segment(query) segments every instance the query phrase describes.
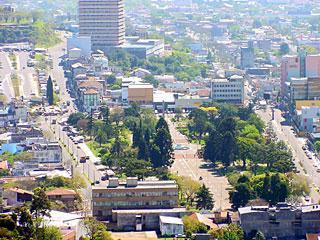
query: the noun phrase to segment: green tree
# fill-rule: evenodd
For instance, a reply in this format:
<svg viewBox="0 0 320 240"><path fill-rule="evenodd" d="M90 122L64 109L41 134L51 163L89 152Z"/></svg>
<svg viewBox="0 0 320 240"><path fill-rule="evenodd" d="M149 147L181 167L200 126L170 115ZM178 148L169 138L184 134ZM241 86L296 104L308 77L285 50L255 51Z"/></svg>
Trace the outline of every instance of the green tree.
<svg viewBox="0 0 320 240"><path fill-rule="evenodd" d="M152 84L156 89L159 85L159 81L156 79L155 78L153 75L148 75L144 78L145 82Z"/></svg>
<svg viewBox="0 0 320 240"><path fill-rule="evenodd" d="M245 137L237 137L236 142L237 140L237 147L238 155L239 159L241 159L243 163L243 168L247 167L246 166L246 161L247 159L251 159L254 149L256 142L255 140Z"/></svg>
<svg viewBox="0 0 320 240"><path fill-rule="evenodd" d="M184 231L187 237L189 238L195 233L206 233L207 231L207 227L202 223L201 223L196 219L192 218L192 216L185 216L182 218L184 225Z"/></svg>
<svg viewBox="0 0 320 240"><path fill-rule="evenodd" d="M43 188L37 187L39 188L34 189L32 200L30 208L30 211L35 220L35 226L36 236L39 237L39 227L41 226L42 218L45 216L50 216L49 211L51 208L49 199L45 192L45 189Z"/></svg>
<svg viewBox="0 0 320 240"><path fill-rule="evenodd" d="M218 132L214 130L212 131L211 131L205 143L203 155L204 159L209 160L213 163L215 163L219 158L220 150L221 144L220 146L221 136L217 133Z"/></svg>
<svg viewBox="0 0 320 240"><path fill-rule="evenodd" d="M175 119L179 122L182 117L182 113L183 113L182 109L178 107L178 108L175 109Z"/></svg>
<svg viewBox="0 0 320 240"><path fill-rule="evenodd" d="M262 24L260 20L259 19L255 19L253 23L253 28L258 28L262 27Z"/></svg>
<svg viewBox="0 0 320 240"><path fill-rule="evenodd" d="M288 182L284 181L281 180L279 174L275 174L271 176L271 189L270 187L271 193L271 198L269 199L271 203L271 204L275 204L279 202L284 202L287 197L289 194L289 189Z"/></svg>
<svg viewBox="0 0 320 240"><path fill-rule="evenodd" d="M166 127L160 127L156 132L156 133L151 150L151 154L150 155L153 166L157 168L158 167L169 167L171 166L173 162L172 157L173 151L171 135L170 134Z"/></svg>
<svg viewBox="0 0 320 240"><path fill-rule="evenodd" d="M193 180L191 177L187 176L180 176L176 175L176 176L171 177L177 182L180 194L181 199L179 200L181 201L185 199L187 205L192 206L195 200L197 195L196 195L199 190L201 186L201 184L197 181Z"/></svg>
<svg viewBox="0 0 320 240"><path fill-rule="evenodd" d="M290 51L289 45L286 43L281 43L279 52L281 56L288 54Z"/></svg>
<svg viewBox="0 0 320 240"><path fill-rule="evenodd" d="M32 238L34 234L35 230L33 222L32 216L28 207L24 205L15 209L14 213L17 215L18 222L20 227L21 227L20 230L19 229L21 235L25 237L25 239L32 239Z"/></svg>
<svg viewBox="0 0 320 240"><path fill-rule="evenodd" d="M112 240L111 234L108 232L106 226L101 222L100 222L93 217L88 217L86 218L85 218L83 223L85 228L86 229L89 240Z"/></svg>
<svg viewBox="0 0 320 240"><path fill-rule="evenodd" d="M105 132L101 129L100 128L97 132L96 136L95 137L95 141L96 141L98 142L100 147L101 147L102 143L106 142L107 140L107 136Z"/></svg>
<svg viewBox="0 0 320 240"><path fill-rule="evenodd" d="M230 224L230 225L223 227L217 230L213 230L209 232L213 237L214 239L223 240L243 240L244 238L244 233L242 229L239 225L234 224Z"/></svg>
<svg viewBox="0 0 320 240"><path fill-rule="evenodd" d="M117 79L115 75L111 74L113 75L108 76L106 80L108 84L114 84L115 83Z"/></svg>
<svg viewBox="0 0 320 240"><path fill-rule="evenodd" d="M320 141L316 141L314 144L314 147L317 152L320 152Z"/></svg>
<svg viewBox="0 0 320 240"><path fill-rule="evenodd" d="M230 166L230 164L234 161L237 148L235 136L229 131L227 131L222 137L221 143L220 154L220 159L224 165L225 166Z"/></svg>
<svg viewBox="0 0 320 240"><path fill-rule="evenodd" d="M47 90L46 95L48 102L48 103L50 106L54 104L53 88L53 83L50 75L47 82Z"/></svg>
<svg viewBox="0 0 320 240"><path fill-rule="evenodd" d="M169 128L167 123L165 119L163 117L159 117L161 118L159 119L156 125L156 129L157 131L162 128L163 128L167 131L169 132Z"/></svg>
<svg viewBox="0 0 320 240"><path fill-rule="evenodd" d="M143 160L131 159L126 159L126 160L123 167L123 171L127 177L138 177L139 179L143 179L151 175L152 173L152 166L151 162Z"/></svg>
<svg viewBox="0 0 320 240"><path fill-rule="evenodd" d="M106 126L109 126L110 122L110 111L108 107L109 106L102 106L100 109L102 118Z"/></svg>
<svg viewBox="0 0 320 240"><path fill-rule="evenodd" d="M256 240L265 240L266 239L264 235L261 231L257 231L257 232L254 237L253 239Z"/></svg>
<svg viewBox="0 0 320 240"><path fill-rule="evenodd" d="M80 120L85 119L85 115L83 113L77 112L78 113L74 113L70 114L68 118L67 123L73 126L75 126L78 122Z"/></svg>
<svg viewBox="0 0 320 240"><path fill-rule="evenodd" d="M237 208L246 206L246 205L252 197L252 192L248 184L246 183L238 183L235 188L235 190L230 192L229 194L229 198L233 208L237 209Z"/></svg>
<svg viewBox="0 0 320 240"><path fill-rule="evenodd" d="M46 240L62 240L63 238L63 237L60 230L59 229L59 228L52 226L44 226L42 230L43 232L41 238L41 239Z"/></svg>
<svg viewBox="0 0 320 240"><path fill-rule="evenodd" d="M214 203L213 196L209 189L203 184L199 189L197 193L196 194L197 208L199 209L203 209L210 210L214 207Z"/></svg>

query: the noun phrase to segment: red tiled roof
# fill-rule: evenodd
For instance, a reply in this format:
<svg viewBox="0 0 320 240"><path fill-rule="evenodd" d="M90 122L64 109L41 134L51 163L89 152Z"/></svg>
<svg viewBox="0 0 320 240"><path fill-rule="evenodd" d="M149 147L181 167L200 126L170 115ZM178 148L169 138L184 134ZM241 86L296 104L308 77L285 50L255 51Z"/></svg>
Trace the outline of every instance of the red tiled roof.
<svg viewBox="0 0 320 240"><path fill-rule="evenodd" d="M49 191L46 192L47 196L62 195L76 195L76 192L74 190L59 188Z"/></svg>
<svg viewBox="0 0 320 240"><path fill-rule="evenodd" d="M9 191L10 191L22 194L28 194L33 195L33 192L22 189L15 187L17 188L10 188Z"/></svg>
<svg viewBox="0 0 320 240"><path fill-rule="evenodd" d="M1 161L0 164L0 169L6 170L7 168L8 170L8 162L6 161Z"/></svg>
<svg viewBox="0 0 320 240"><path fill-rule="evenodd" d="M306 239L309 240L318 240L320 236L320 234L315 234L307 233L306 235Z"/></svg>

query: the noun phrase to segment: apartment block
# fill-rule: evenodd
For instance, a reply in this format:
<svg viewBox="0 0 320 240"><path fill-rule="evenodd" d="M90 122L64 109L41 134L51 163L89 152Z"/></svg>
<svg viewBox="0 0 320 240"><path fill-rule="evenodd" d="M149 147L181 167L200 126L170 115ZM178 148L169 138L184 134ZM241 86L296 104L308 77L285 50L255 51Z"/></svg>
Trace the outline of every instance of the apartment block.
<svg viewBox="0 0 320 240"><path fill-rule="evenodd" d="M91 36L92 50L95 50L99 49L105 51L113 47L119 46L123 44L125 40L125 21L124 4L124 0L79 0L79 36Z"/></svg>
<svg viewBox="0 0 320 240"><path fill-rule="evenodd" d="M309 77L305 78L291 78L291 82L289 86L290 98L292 102L296 100L315 100L320 98L320 77Z"/></svg>
<svg viewBox="0 0 320 240"><path fill-rule="evenodd" d="M213 101L220 102L236 104L240 104L240 105L244 104L244 81L243 77L235 75L227 79L216 79L212 80L211 85L211 98Z"/></svg>
<svg viewBox="0 0 320 240"><path fill-rule="evenodd" d="M304 239L306 233L319 233L320 225L319 227L320 207L319 205L293 206L286 203L278 203L275 207L261 206L253 206L240 208L238 209L240 220L240 224L246 235L250 234L253 231L261 231L267 239Z"/></svg>
<svg viewBox="0 0 320 240"><path fill-rule="evenodd" d="M240 58L241 64L241 68L244 69L250 68L254 67L254 51L253 47L249 46L250 47L241 47L240 53L241 55L241 60Z"/></svg>
<svg viewBox="0 0 320 240"><path fill-rule="evenodd" d="M282 95L284 95L288 92L286 92L288 83L290 83L293 77L294 78L306 78L304 77L311 78L316 78L320 76L320 55L307 55L303 52L298 52L300 53L296 56L290 56L288 55L283 57L281 61L281 91Z"/></svg>
<svg viewBox="0 0 320 240"><path fill-rule="evenodd" d="M112 210L147 209L163 209L174 208L178 206L178 187L175 181L139 181L134 176L133 178L129 178L125 181L121 181L117 178L111 178L106 182L101 183L92 187L92 204L93 216L94 216L101 220L112 220Z"/></svg>

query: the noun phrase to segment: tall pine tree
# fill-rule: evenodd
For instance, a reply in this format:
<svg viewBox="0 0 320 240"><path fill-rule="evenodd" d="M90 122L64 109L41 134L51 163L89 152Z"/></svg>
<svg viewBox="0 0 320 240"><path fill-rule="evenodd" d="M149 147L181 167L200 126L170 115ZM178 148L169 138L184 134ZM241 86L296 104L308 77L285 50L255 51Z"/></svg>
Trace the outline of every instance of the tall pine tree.
<svg viewBox="0 0 320 240"><path fill-rule="evenodd" d="M210 210L214 207L214 203L213 196L209 189L203 184L200 188L196 194L197 202L197 208L200 209Z"/></svg>
<svg viewBox="0 0 320 240"><path fill-rule="evenodd" d="M48 102L48 103L50 106L54 104L53 88L53 83L50 75L47 82L47 90L46 94Z"/></svg>
<svg viewBox="0 0 320 240"><path fill-rule="evenodd" d="M169 167L173 164L172 155L173 153L172 140L167 123L166 122L163 118L160 118L157 124L156 129L156 133L154 139L153 144L150 155L152 163L154 167Z"/></svg>

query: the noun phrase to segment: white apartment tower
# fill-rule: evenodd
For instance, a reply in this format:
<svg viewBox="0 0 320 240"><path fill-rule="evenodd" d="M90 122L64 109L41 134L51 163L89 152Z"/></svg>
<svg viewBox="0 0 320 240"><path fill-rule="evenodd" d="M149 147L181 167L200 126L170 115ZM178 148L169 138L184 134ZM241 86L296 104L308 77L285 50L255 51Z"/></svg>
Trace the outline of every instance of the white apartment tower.
<svg viewBox="0 0 320 240"><path fill-rule="evenodd" d="M119 46L123 44L125 40L125 23L124 4L124 0L79 0L79 36L91 36L92 48L94 51L99 49L105 51L113 47Z"/></svg>

